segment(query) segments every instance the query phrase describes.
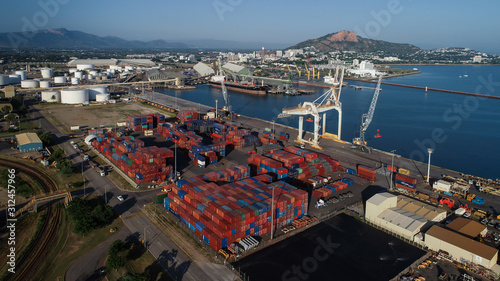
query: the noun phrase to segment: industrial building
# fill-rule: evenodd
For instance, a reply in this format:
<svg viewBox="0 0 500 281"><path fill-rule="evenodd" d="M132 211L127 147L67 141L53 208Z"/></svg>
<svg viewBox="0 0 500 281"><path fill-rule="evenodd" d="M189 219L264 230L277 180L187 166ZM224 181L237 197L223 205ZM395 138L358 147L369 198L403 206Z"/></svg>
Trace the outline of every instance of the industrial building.
<svg viewBox="0 0 500 281"><path fill-rule="evenodd" d="M214 70L209 66L207 64L200 62L194 66L193 67L194 70L198 72L200 76L204 76L213 75L215 74Z"/></svg>
<svg viewBox="0 0 500 281"><path fill-rule="evenodd" d="M153 69L146 71L146 75L149 81L156 80L161 80L174 79L176 78L185 79L189 77L185 75L180 73L174 72L165 71L158 69Z"/></svg>
<svg viewBox="0 0 500 281"><path fill-rule="evenodd" d="M20 134L16 135L17 142L18 144L18 148L20 152L25 152L41 150L43 149L43 145L42 142L36 133L22 133L24 134Z"/></svg>
<svg viewBox="0 0 500 281"><path fill-rule="evenodd" d="M148 59L76 59L69 61L67 65L70 67L77 67L78 65L85 66L103 67L116 66L137 66L152 67L156 65L154 62Z"/></svg>
<svg viewBox="0 0 500 281"><path fill-rule="evenodd" d="M389 193L379 193L367 200L365 217L369 222L374 224L411 241L417 242L421 242L421 236L417 236L422 230L427 228L435 222L442 220L446 217L446 211L413 199L401 196L397 196Z"/></svg>
<svg viewBox="0 0 500 281"><path fill-rule="evenodd" d="M478 236L479 235L483 237L485 237L486 236L488 231L486 226L479 223L479 222L475 221L462 217L458 217L447 225L446 227L457 232L470 237L470 238L474 238Z"/></svg>
<svg viewBox="0 0 500 281"><path fill-rule="evenodd" d="M489 269L496 265L498 256L498 250L455 232L436 225L433 225L425 234L425 243L428 248L435 251L444 250L455 260L460 261L465 260L485 267Z"/></svg>

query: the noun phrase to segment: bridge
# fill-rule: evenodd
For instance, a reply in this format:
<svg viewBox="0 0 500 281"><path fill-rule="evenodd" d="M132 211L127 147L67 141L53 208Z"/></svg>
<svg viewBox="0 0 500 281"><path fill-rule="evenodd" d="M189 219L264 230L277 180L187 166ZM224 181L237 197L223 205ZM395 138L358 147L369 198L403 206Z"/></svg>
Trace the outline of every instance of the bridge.
<svg viewBox="0 0 500 281"><path fill-rule="evenodd" d="M57 192L46 194L41 195L33 198L30 203L26 204L23 208L18 209L15 214L16 214L16 217L26 211L32 211L36 213L37 211L38 204L41 203L58 199L60 199L65 198L64 203L67 208L68 204L68 203L72 201L72 196L70 192L68 191L59 191L61 192Z"/></svg>

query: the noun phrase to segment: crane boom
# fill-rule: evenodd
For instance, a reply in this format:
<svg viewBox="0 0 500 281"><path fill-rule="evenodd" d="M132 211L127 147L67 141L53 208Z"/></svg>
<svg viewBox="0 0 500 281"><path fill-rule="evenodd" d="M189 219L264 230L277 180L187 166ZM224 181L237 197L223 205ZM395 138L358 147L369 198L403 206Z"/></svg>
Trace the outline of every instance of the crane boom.
<svg viewBox="0 0 500 281"><path fill-rule="evenodd" d="M362 130L365 131L367 131L366 130L370 124L373 118L374 113L378 98L379 94L381 90L380 86L381 84L382 76L379 76L379 78L375 92L371 102L369 110L362 125Z"/></svg>

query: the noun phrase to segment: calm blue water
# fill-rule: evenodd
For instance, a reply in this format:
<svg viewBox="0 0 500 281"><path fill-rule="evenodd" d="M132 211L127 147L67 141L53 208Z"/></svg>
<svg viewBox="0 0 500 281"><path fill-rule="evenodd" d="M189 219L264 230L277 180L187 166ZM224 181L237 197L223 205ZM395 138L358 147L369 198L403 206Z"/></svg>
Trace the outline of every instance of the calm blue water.
<svg viewBox="0 0 500 281"><path fill-rule="evenodd" d="M395 149L397 154L419 161L427 162L427 147L436 149L432 155L432 164L475 175L494 179L500 177L498 166L500 155L498 145L500 145L500 100L480 98L470 96L428 91L426 95L426 91L393 86L383 85L379 98L373 120L365 135L370 146L387 151ZM500 66L401 66L401 68L410 68L417 67L422 73L415 75L387 79L388 82L494 95L500 96ZM270 120L294 127L298 127L298 117L276 118L282 108L295 106L304 101L312 101L327 90L322 88L309 88L315 90L315 94L307 96L259 96L229 91L234 111L244 115ZM341 99L343 107L342 139L349 141L358 136L362 114L367 112L374 90L370 89L356 90L350 87L343 87ZM215 100L218 99L220 107L224 102L220 91L207 85L203 85L192 91L177 91L177 97L215 107ZM338 118L335 110L327 113L327 131L336 134ZM375 84L352 81L347 81L351 84L373 87ZM313 131L312 123L304 122L305 130ZM164 90L159 92L175 97L175 91ZM373 138L379 128L382 138ZM466 73L468 78L458 78Z"/></svg>

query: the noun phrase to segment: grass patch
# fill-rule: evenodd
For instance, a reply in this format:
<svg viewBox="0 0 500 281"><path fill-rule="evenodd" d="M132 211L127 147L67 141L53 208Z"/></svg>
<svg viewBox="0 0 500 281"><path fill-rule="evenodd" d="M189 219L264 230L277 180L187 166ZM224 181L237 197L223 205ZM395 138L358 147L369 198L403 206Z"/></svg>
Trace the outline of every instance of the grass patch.
<svg viewBox="0 0 500 281"><path fill-rule="evenodd" d="M107 279L111 281L120 280L121 277L127 273L137 273L142 274L146 276L148 281L168 281L172 280L159 264L157 263L155 258L147 251L146 252L142 245L137 243L132 245L134 247L128 250L127 256L130 258L126 262L124 266L118 270L108 270Z"/></svg>
<svg viewBox="0 0 500 281"><path fill-rule="evenodd" d="M39 267L36 275L32 275L32 280L64 280L65 273L72 264L79 258L96 247L114 234L115 233L110 233L110 229L115 227L119 230L122 226L122 222L121 219L117 218L109 225L95 230L85 235L78 235L73 233L71 229L74 229L73 223L71 222L67 213L64 210L61 214L61 218L59 227L57 231L56 238L45 256L47 262Z"/></svg>

